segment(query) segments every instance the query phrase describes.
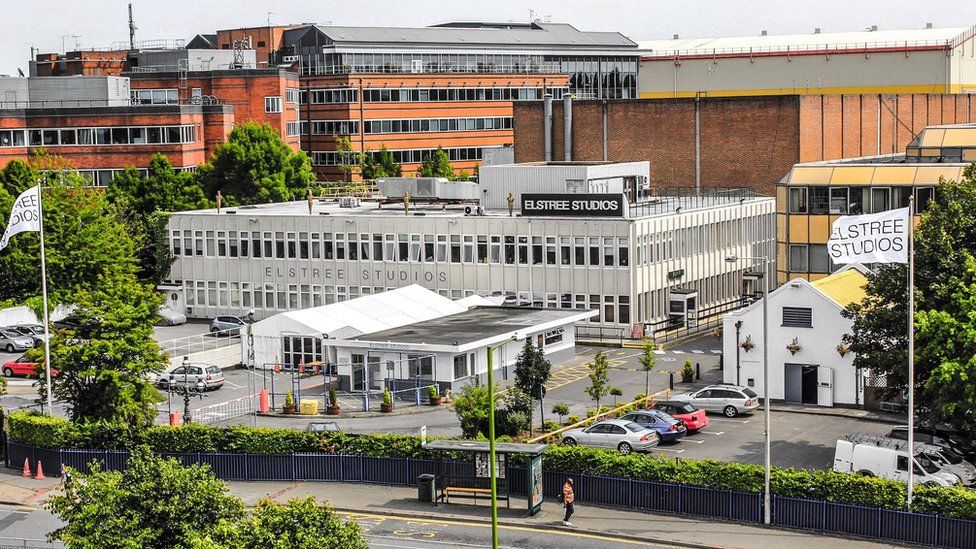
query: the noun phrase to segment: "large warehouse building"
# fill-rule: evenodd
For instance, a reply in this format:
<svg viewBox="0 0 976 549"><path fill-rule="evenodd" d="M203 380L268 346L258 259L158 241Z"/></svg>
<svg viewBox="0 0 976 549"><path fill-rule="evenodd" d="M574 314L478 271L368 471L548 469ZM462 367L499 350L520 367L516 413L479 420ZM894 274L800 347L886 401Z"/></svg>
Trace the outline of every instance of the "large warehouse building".
<svg viewBox="0 0 976 549"><path fill-rule="evenodd" d="M567 175L562 166L536 165L521 168L534 173L520 189L496 191L491 172L497 168L511 178L511 167L483 168L481 184L459 184L421 178L401 180L403 185L416 185L409 200L392 188L384 201L345 200L286 203L174 213L167 227L176 259L169 281L185 290L181 304L189 316L204 317L254 308L258 317L350 299L416 283L452 299L473 295L504 295L507 304L599 310L590 323L610 334L630 334L635 324L654 323L694 324L706 307L739 302L744 294L752 294L755 279L748 266L726 263L727 255L773 255L773 199L733 193L696 197L643 196L648 164L637 162L626 176L614 165L590 164L576 175ZM467 200L437 198L448 193L469 193Z"/></svg>
<svg viewBox="0 0 976 549"><path fill-rule="evenodd" d="M639 81L641 98L718 97L768 95L844 94L967 93L976 91L976 27L935 28L928 26L922 29L878 30L875 26L860 32L821 33L819 28L810 34L768 35L712 38L640 41L642 53Z"/></svg>

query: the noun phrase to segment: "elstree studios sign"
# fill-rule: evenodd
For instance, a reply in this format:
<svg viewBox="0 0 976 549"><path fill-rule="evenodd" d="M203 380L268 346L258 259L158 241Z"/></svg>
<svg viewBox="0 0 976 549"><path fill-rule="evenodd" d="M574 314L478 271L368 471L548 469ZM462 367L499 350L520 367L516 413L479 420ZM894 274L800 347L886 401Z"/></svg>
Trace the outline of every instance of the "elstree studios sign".
<svg viewBox="0 0 976 549"><path fill-rule="evenodd" d="M579 193L553 194L530 194L522 193L521 198L521 214L527 216L592 217L624 217L624 199L623 194L601 194Z"/></svg>

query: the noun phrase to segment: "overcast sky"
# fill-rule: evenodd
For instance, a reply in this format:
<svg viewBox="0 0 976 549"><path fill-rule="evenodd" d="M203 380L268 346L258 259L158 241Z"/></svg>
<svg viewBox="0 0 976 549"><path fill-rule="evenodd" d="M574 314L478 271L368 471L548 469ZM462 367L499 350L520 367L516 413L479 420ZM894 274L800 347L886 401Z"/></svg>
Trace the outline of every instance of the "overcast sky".
<svg viewBox="0 0 976 549"><path fill-rule="evenodd" d="M553 22L568 22L583 30L619 31L635 40L669 38L677 32L684 38L759 34L765 28L772 34L812 32L814 27L821 27L824 32L861 30L873 24L882 29L919 28L930 22L939 27L976 25L976 3L972 0L666 0L480 0L451 1L417 0L310 0L290 1L268 0L133 0L138 40L188 38L220 29L267 24L269 16L273 24L311 22L340 25L416 26L456 20L528 21L530 8L539 17L550 16ZM43 51L62 51L62 42L71 50L76 44L83 48L110 46L113 42L128 40L126 0L0 0L0 74L16 74L18 66L26 71L31 45Z"/></svg>

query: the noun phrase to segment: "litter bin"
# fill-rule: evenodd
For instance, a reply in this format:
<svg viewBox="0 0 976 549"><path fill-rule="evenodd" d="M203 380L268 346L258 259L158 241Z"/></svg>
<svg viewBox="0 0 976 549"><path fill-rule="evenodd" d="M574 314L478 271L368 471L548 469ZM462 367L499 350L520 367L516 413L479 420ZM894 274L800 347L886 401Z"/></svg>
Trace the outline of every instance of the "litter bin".
<svg viewBox="0 0 976 549"><path fill-rule="evenodd" d="M430 503L434 502L435 484L436 475L428 474L423 474L418 476L418 501L421 502Z"/></svg>

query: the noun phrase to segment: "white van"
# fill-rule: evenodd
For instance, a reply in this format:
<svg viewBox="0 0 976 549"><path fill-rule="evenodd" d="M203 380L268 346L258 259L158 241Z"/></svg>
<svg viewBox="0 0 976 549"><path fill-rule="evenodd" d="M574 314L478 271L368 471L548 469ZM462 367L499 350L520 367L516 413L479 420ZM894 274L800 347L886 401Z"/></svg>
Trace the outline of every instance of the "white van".
<svg viewBox="0 0 976 549"><path fill-rule="evenodd" d="M908 482L908 468L910 461L906 442L880 439L873 442L859 442L845 439L837 441L833 469L839 472L860 474ZM940 470L938 466L923 454L915 454L914 459L914 471L913 482L917 484L933 484L943 486L952 486L961 484L957 476Z"/></svg>
<svg viewBox="0 0 976 549"><path fill-rule="evenodd" d="M947 472L959 477L964 486L973 486L976 482L976 466L967 462L950 450L934 445L922 443L916 443L916 453L922 453L937 465L942 471Z"/></svg>

